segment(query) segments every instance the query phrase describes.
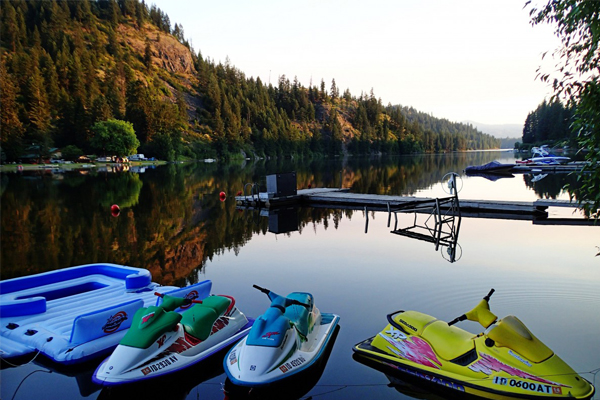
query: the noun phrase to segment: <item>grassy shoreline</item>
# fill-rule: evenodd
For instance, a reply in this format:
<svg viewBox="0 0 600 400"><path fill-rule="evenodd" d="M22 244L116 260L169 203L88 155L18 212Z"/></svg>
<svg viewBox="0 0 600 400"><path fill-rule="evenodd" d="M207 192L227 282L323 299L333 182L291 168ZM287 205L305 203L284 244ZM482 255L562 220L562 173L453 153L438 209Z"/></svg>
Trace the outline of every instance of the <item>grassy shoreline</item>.
<svg viewBox="0 0 600 400"><path fill-rule="evenodd" d="M57 169L64 170L70 170L88 168L95 168L105 166L111 166L122 165L130 167L139 166L162 165L168 164L166 161L135 161L137 162L121 163L123 164L115 163L98 162L82 163L74 163L68 164L64 163L58 164L28 164L24 163L18 164L6 164L0 165L0 172L13 172L28 171L51 170Z"/></svg>

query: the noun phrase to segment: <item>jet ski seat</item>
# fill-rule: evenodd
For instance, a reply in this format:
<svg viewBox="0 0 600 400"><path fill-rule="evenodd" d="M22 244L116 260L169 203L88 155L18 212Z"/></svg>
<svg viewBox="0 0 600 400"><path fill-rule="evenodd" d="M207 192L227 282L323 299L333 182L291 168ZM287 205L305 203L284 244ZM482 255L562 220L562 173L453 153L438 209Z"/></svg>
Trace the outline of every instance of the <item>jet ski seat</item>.
<svg viewBox="0 0 600 400"><path fill-rule="evenodd" d="M218 296L212 296L204 300L202 304L196 304L184 313L181 322L184 327L186 332L196 338L202 340L206 340L210 334L214 323L217 319L219 315L214 308L206 304L208 299Z"/></svg>
<svg viewBox="0 0 600 400"><path fill-rule="evenodd" d="M284 315L289 318L292 323L294 323L299 332L305 337L309 335L309 310L302 306L292 305L287 308ZM293 292L288 295L287 298L295 300L310 306L310 311L312 311L313 297L310 293L300 292ZM314 321L312 321L313 325Z"/></svg>
<svg viewBox="0 0 600 400"><path fill-rule="evenodd" d="M227 297L223 296L213 295L215 296L210 296L202 300L202 305L213 308L218 315L222 315L227 309L231 305L232 300Z"/></svg>
<svg viewBox="0 0 600 400"><path fill-rule="evenodd" d="M163 334L174 328L181 319L181 314L171 311L165 311L162 307L150 306L138 309L134 315L130 328L120 342L121 345L140 348L147 348L151 345Z"/></svg>
<svg viewBox="0 0 600 400"><path fill-rule="evenodd" d="M450 326L445 322L434 317L417 311L405 311L393 317L394 321L400 325L403 329L407 333L421 337L430 343L435 352L442 358L446 360L453 360L474 349L473 334L454 326Z"/></svg>
<svg viewBox="0 0 600 400"><path fill-rule="evenodd" d="M461 356L474 349L474 343L473 339L474 335L464 330L454 326L448 326L447 322L436 320L425 327L423 332L420 336L429 342L436 353L442 358L446 360L453 360Z"/></svg>
<svg viewBox="0 0 600 400"><path fill-rule="evenodd" d="M498 347L506 347L516 352L522 356L535 363L541 362L549 358L554 354L553 351L533 335L523 323L515 316L509 315L500 320L496 325L491 328L487 334L488 338L492 339Z"/></svg>

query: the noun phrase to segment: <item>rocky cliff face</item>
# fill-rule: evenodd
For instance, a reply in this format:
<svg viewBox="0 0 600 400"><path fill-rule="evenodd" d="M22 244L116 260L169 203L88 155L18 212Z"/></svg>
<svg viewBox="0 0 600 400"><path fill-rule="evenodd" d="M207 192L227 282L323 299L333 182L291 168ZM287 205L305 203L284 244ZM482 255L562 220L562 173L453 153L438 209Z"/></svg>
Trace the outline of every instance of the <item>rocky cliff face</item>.
<svg viewBox="0 0 600 400"><path fill-rule="evenodd" d="M153 64L159 68L164 69L170 72L181 74L195 74L195 70L191 53L187 47L180 43L172 36L159 31L157 28L150 24L146 24L143 30L138 30L129 25L121 24L118 29L126 44L131 47L134 52L144 56L147 40L150 45Z"/></svg>

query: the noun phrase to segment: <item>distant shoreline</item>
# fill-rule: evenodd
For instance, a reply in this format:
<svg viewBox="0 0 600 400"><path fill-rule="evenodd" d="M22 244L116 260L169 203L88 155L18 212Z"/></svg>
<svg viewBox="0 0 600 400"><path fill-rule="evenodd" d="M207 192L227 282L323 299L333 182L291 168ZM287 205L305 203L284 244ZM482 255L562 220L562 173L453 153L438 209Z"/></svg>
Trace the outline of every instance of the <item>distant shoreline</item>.
<svg viewBox="0 0 600 400"><path fill-rule="evenodd" d="M86 169L90 169L105 166L112 166L125 165L130 167L135 166L167 165L167 161L149 161L131 162L127 163L109 163L104 162L76 163L44 164L28 164L24 163L18 164L4 164L0 166L0 172L11 172L55 170L56 169L65 170Z"/></svg>

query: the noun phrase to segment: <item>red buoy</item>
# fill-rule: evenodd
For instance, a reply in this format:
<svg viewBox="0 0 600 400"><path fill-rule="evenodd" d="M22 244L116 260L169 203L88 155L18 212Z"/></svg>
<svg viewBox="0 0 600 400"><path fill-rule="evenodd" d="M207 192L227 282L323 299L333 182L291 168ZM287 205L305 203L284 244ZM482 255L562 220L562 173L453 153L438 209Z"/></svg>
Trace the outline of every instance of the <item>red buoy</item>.
<svg viewBox="0 0 600 400"><path fill-rule="evenodd" d="M111 213L113 217L115 217L119 216L120 212L120 207L118 205L114 204L111 207Z"/></svg>
<svg viewBox="0 0 600 400"><path fill-rule="evenodd" d="M221 191L219 195L220 199L220 201L224 201L226 198L226 193L222 191Z"/></svg>

